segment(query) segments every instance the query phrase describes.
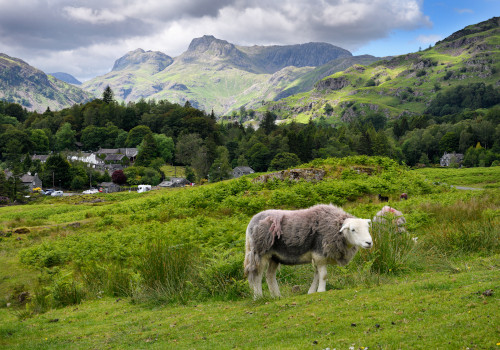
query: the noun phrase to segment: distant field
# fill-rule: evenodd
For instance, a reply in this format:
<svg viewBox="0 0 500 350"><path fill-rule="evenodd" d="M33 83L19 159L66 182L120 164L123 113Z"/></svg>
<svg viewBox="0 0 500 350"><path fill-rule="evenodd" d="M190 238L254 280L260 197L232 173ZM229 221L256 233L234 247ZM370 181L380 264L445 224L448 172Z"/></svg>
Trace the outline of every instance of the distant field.
<svg viewBox="0 0 500 350"><path fill-rule="evenodd" d="M177 166L165 165L161 167L161 169L167 177L184 177L185 175L185 168L181 166Z"/></svg>
<svg viewBox="0 0 500 350"><path fill-rule="evenodd" d="M450 185L459 186L481 187L488 188L500 188L500 167L495 167L462 168L459 169L443 168L426 168L415 170L415 172L423 175L429 179L439 182L444 182Z"/></svg>

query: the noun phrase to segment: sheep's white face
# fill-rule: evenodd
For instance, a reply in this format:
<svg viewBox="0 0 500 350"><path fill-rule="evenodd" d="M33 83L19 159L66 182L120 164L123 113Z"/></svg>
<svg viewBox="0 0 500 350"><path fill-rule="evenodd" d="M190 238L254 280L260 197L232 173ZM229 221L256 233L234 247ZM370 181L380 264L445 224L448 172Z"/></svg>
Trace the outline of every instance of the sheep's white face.
<svg viewBox="0 0 500 350"><path fill-rule="evenodd" d="M371 248L373 244L372 238L369 231L371 220L369 219L348 218L344 222L342 227L340 230L346 237L347 241L350 245L355 246L361 247L365 249Z"/></svg>

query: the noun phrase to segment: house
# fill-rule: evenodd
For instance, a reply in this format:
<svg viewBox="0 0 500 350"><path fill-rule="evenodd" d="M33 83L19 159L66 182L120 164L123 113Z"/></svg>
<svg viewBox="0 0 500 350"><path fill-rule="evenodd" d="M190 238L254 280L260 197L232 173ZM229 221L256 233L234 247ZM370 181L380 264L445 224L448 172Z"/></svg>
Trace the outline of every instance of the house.
<svg viewBox="0 0 500 350"><path fill-rule="evenodd" d="M104 160L105 163L108 164L122 164L124 158L126 158L126 155L122 154L107 154Z"/></svg>
<svg viewBox="0 0 500 350"><path fill-rule="evenodd" d="M38 160L42 163L45 163L47 160L49 156L50 155L35 155L31 156L31 158L32 161Z"/></svg>
<svg viewBox="0 0 500 350"><path fill-rule="evenodd" d="M125 155L132 164L134 162L136 158L138 153L138 149L136 148L127 148L109 149L105 149L101 148L96 152L97 154L102 156L106 160L107 157L113 155Z"/></svg>
<svg viewBox="0 0 500 350"><path fill-rule="evenodd" d="M125 154L130 161L131 163L135 162L138 153L138 149L136 148L120 148L120 153Z"/></svg>
<svg viewBox="0 0 500 350"><path fill-rule="evenodd" d="M102 159L98 157L96 153L85 153L82 152L78 153L74 153L68 154L67 159L71 161L80 161L85 163L89 165L88 166L93 168L102 167L105 163Z"/></svg>
<svg viewBox="0 0 500 350"><path fill-rule="evenodd" d="M460 153L449 153L445 152L443 156L440 160L440 165L443 167L447 167L451 165L453 163L461 164L464 158L464 155Z"/></svg>
<svg viewBox="0 0 500 350"><path fill-rule="evenodd" d="M99 184L99 191L104 193L108 193L117 192L121 191L121 187L118 185L112 182L103 182Z"/></svg>
<svg viewBox="0 0 500 350"><path fill-rule="evenodd" d="M162 182L157 187L166 188L183 187L187 185L191 185L191 184L187 179L183 178L178 178L172 177L174 178L170 178L170 180L166 180Z"/></svg>
<svg viewBox="0 0 500 350"><path fill-rule="evenodd" d="M239 166L233 169L233 178L237 178L242 176L244 175L248 175L256 172L251 168L247 166Z"/></svg>
<svg viewBox="0 0 500 350"><path fill-rule="evenodd" d="M29 173L22 175L20 179L24 186L28 188L31 193L35 187L36 189L37 187L42 188L42 182L41 180L35 172L35 175L32 175ZM8 179L13 176L12 172L8 170L6 171L5 172L6 178Z"/></svg>

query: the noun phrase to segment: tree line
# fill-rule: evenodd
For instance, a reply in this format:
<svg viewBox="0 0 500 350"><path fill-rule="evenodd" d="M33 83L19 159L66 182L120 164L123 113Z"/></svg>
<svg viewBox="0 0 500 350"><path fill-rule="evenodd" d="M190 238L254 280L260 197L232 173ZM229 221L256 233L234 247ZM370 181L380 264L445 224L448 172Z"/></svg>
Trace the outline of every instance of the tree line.
<svg viewBox="0 0 500 350"><path fill-rule="evenodd" d="M109 180L109 175L91 171L82 164L70 163L60 153L68 151L95 151L101 148L138 148L139 152L135 165L124 170L128 184L135 184L139 181L159 182L163 178L160 167L165 164L186 166L187 175L192 182L207 179L212 182L229 178L233 167L249 166L258 172L285 169L317 158L340 157L359 154L387 156L410 166L436 164L444 152L465 152L465 165L470 166L489 166L500 162L500 107L493 105L500 102L498 88L487 87L481 88L455 88L441 94L436 98L449 106L454 99L464 98L468 91L472 96L467 99L476 109L472 109L462 103L454 113L446 114L432 102L426 114L389 119L381 113L369 111L352 122L332 126L323 117L305 124L294 123L275 125L276 116L268 111L264 113L257 128L237 122L217 122L214 113L207 113L192 107L189 102L181 105L163 100L155 100L121 103L115 102L111 89L107 88L101 98L58 111L47 110L43 113L29 112L17 104L0 101L0 167L19 175L28 171L40 173L44 183L52 184L55 177L63 188L81 189L100 180ZM27 160L34 154L51 154L52 160L44 165ZM59 169L65 169L63 174L55 174Z"/></svg>

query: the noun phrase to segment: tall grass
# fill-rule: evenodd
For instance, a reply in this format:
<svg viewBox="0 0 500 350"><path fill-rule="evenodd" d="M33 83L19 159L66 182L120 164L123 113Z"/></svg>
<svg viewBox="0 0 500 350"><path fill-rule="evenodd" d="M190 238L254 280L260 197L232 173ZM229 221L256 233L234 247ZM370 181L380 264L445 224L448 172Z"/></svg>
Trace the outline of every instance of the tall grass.
<svg viewBox="0 0 500 350"><path fill-rule="evenodd" d="M390 222L384 223L373 222L372 229L373 248L369 250L362 250L359 254L359 260L370 265L370 271L379 274L402 274L418 268L419 264L419 258L417 252L417 245L411 234L407 232L398 232L398 227Z"/></svg>
<svg viewBox="0 0 500 350"><path fill-rule="evenodd" d="M498 208L498 198L492 198L489 194L466 201L458 201L453 204L446 207L439 203L428 205L422 205L428 213L435 217L435 222L423 228L422 236L425 236L424 245L428 248L434 248L443 253L454 255L460 255L473 253L486 254L488 255L500 252L500 212Z"/></svg>
<svg viewBox="0 0 500 350"><path fill-rule="evenodd" d="M185 245L172 246L163 239L155 239L152 243L148 244L142 255L139 259L137 270L141 276L140 289L136 290L135 298L142 299L152 302L179 302L183 303L187 301L190 293L191 281L193 276L196 263L199 258L199 251L195 246Z"/></svg>

